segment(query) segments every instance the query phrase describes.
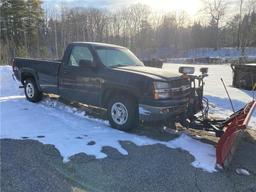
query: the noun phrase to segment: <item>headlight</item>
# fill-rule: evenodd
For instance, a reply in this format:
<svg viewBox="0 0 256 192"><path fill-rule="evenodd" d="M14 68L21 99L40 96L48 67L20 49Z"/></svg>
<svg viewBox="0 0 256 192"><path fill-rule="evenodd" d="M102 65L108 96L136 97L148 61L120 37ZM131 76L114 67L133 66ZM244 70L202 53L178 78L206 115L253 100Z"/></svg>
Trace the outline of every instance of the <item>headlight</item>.
<svg viewBox="0 0 256 192"><path fill-rule="evenodd" d="M166 99L170 97L170 87L168 83L166 82L154 82L153 85L153 95L154 99Z"/></svg>

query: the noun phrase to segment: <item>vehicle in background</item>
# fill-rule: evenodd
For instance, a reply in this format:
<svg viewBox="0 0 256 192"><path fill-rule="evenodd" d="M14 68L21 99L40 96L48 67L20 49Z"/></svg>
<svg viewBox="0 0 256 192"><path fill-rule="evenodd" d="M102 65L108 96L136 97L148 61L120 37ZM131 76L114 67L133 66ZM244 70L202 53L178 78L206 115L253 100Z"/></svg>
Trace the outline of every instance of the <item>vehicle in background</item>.
<svg viewBox="0 0 256 192"><path fill-rule="evenodd" d="M153 59L149 60L143 60L144 65L147 66L151 67L162 68L164 61L160 59Z"/></svg>
<svg viewBox="0 0 256 192"><path fill-rule="evenodd" d="M231 67L233 71L233 86L235 87L244 89L249 90L253 90L253 88L256 84L256 64L250 63L252 64L232 64Z"/></svg>

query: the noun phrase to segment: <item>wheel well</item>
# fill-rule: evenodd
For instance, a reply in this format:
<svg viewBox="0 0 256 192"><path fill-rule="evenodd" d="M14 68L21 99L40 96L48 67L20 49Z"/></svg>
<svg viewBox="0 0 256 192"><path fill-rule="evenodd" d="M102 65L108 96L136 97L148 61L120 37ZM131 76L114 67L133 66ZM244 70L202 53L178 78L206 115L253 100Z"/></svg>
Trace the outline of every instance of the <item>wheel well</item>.
<svg viewBox="0 0 256 192"><path fill-rule="evenodd" d="M25 80L29 78L31 78L35 80L35 79L33 75L33 74L25 72L23 73L22 73L21 77L21 81L23 85L25 84Z"/></svg>
<svg viewBox="0 0 256 192"><path fill-rule="evenodd" d="M136 102L137 105L138 102L137 97L133 94L130 92L126 90L116 89L107 89L103 94L102 98L102 102L101 102L103 107L106 108L110 99L114 96L117 95L122 95L126 97L128 97L132 99Z"/></svg>

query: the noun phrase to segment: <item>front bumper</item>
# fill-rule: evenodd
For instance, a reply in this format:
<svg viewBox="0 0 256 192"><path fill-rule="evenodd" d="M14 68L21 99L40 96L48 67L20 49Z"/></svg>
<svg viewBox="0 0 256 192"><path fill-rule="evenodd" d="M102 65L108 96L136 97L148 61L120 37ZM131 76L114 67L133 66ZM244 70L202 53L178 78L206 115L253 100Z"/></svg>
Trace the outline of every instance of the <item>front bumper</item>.
<svg viewBox="0 0 256 192"><path fill-rule="evenodd" d="M187 111L187 103L184 104L177 105L172 106L160 107L153 106L141 104L139 104L139 114L140 120L147 121L162 121L167 119L171 117L174 117Z"/></svg>

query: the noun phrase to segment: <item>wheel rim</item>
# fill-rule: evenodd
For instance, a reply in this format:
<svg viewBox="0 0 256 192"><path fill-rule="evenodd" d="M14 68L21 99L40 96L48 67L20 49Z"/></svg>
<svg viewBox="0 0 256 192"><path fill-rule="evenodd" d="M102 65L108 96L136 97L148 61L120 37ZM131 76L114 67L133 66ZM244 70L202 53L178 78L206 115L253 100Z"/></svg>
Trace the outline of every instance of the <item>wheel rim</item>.
<svg viewBox="0 0 256 192"><path fill-rule="evenodd" d="M124 104L123 104L119 102L115 103L114 103L111 108L111 115L114 122L119 125L123 125L127 122L128 118L128 111Z"/></svg>
<svg viewBox="0 0 256 192"><path fill-rule="evenodd" d="M29 98L33 98L34 94L34 87L32 83L28 83L26 86L26 93Z"/></svg>

